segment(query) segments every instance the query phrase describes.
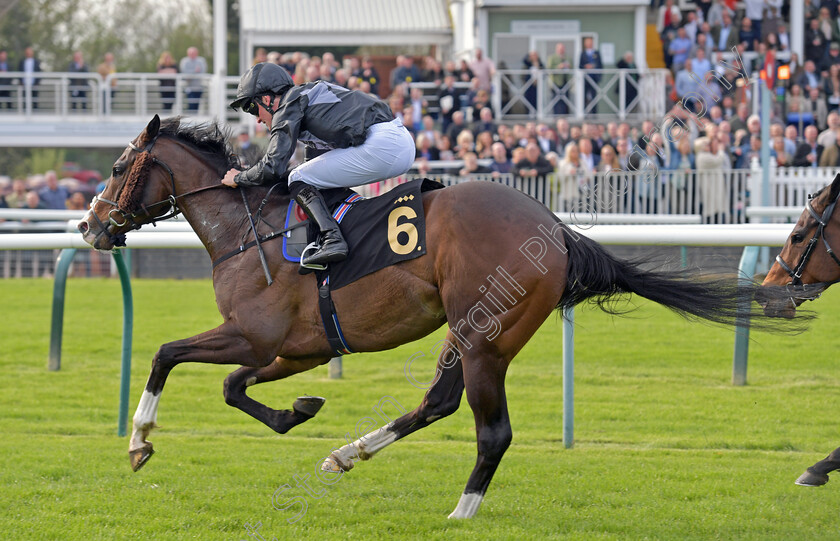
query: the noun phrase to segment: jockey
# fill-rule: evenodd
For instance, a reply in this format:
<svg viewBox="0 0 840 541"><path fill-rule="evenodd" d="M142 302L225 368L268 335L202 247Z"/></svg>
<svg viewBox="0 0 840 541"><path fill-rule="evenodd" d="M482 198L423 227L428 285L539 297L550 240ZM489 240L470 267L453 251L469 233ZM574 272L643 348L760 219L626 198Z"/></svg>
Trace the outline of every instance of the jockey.
<svg viewBox="0 0 840 541"><path fill-rule="evenodd" d="M286 69L272 63L258 63L241 77L235 100L229 105L255 116L270 129L270 135L267 153L259 162L244 171L230 168L221 181L229 187L273 184L282 181L298 141L323 153L293 169L288 175L289 192L320 231L320 249L301 261L303 265L328 263L346 259L348 246L318 189L349 187L376 182L405 173L413 163L415 152L413 139L399 119L395 119L388 106L375 96L359 91L353 91L325 81L317 81L295 86Z"/></svg>

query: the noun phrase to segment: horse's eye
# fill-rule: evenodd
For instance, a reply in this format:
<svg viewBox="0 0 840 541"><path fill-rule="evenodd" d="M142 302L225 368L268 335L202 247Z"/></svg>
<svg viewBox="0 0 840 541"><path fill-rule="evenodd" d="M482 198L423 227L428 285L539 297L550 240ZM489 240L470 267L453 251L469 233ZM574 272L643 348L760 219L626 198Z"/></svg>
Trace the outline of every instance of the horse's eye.
<svg viewBox="0 0 840 541"><path fill-rule="evenodd" d="M797 233L793 233L791 236L791 243L793 244L797 244L803 241L803 237L801 234Z"/></svg>
<svg viewBox="0 0 840 541"><path fill-rule="evenodd" d="M112 173L112 177L116 177L120 175L124 172L124 168L122 166L116 165L113 168Z"/></svg>

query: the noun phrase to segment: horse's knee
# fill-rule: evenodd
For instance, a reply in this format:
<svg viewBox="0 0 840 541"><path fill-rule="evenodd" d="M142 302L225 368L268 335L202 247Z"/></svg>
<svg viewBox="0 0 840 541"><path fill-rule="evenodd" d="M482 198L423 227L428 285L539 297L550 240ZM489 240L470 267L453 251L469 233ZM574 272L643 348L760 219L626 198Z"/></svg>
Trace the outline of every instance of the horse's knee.
<svg viewBox="0 0 840 541"><path fill-rule="evenodd" d="M223 392L225 403L231 406L236 406L240 401L241 396L244 394L244 389L243 378L235 371L226 377L223 384Z"/></svg>
<svg viewBox="0 0 840 541"><path fill-rule="evenodd" d="M231 381L231 377L230 375L224 380L223 387L223 394L226 404L232 406L236 405L236 399L235 399Z"/></svg>
<svg viewBox="0 0 840 541"><path fill-rule="evenodd" d="M152 363L154 368L161 370L168 371L172 369L177 364L176 357L176 348L170 344L162 344L159 348L154 357Z"/></svg>

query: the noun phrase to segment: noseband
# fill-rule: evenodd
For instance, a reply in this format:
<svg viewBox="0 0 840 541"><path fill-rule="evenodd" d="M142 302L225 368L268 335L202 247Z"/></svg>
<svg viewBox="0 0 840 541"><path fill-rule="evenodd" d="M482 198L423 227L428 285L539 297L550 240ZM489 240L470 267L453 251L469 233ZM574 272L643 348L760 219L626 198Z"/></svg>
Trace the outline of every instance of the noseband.
<svg viewBox="0 0 840 541"><path fill-rule="evenodd" d="M813 218L817 221L818 225L814 234L793 270L778 254L776 261L788 274L793 279L789 285L798 286L803 286L801 279L802 274L808 262L819 239L822 239L827 252L837 265L840 266L840 260L834 253L829 244L825 233L825 229L838 202L839 196L824 209L822 216L819 216L814 209L810 200L807 203L806 207Z"/></svg>

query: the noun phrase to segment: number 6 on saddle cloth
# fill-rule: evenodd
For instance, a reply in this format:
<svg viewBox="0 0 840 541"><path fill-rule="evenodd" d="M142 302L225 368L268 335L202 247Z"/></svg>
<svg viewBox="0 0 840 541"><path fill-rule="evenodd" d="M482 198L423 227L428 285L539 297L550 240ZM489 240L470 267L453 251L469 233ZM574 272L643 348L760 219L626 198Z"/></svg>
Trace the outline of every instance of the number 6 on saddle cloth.
<svg viewBox="0 0 840 541"><path fill-rule="evenodd" d="M349 189L323 190L326 201L341 229L349 248L349 254L346 260L330 264L328 270L330 288L334 290L345 286L366 275L391 265L419 257L426 253L425 238L425 223L421 192L444 187L436 182L424 179L403 184L378 197L366 199ZM313 226L293 229L285 234L283 240L283 255L288 261L300 263L302 253L317 242L318 230ZM306 216L292 199L288 208L284 230L306 220Z"/></svg>

